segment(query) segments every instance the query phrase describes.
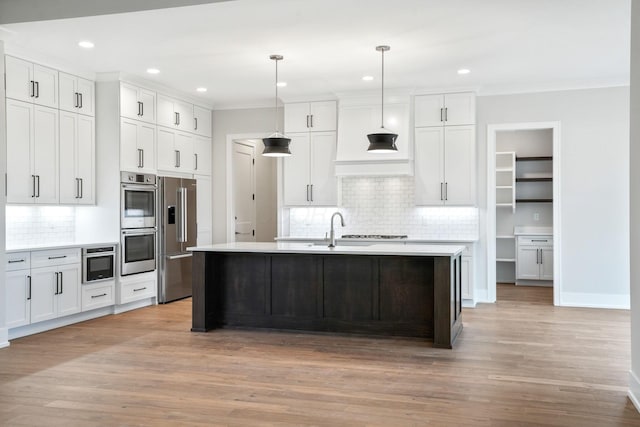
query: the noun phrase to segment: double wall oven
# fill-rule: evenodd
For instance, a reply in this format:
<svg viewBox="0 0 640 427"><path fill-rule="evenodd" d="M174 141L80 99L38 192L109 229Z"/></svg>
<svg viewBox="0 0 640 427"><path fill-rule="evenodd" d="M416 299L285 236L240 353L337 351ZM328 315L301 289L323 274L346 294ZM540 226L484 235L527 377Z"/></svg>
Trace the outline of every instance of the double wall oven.
<svg viewBox="0 0 640 427"><path fill-rule="evenodd" d="M156 270L157 235L156 222L156 204L157 188L155 175L121 172L121 246L122 250L121 263L121 276L129 275Z"/></svg>

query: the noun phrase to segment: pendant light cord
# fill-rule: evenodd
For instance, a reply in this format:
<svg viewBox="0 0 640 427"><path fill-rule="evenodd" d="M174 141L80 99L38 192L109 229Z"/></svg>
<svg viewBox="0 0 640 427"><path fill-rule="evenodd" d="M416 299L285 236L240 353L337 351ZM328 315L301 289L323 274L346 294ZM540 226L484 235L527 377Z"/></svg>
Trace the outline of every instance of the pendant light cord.
<svg viewBox="0 0 640 427"><path fill-rule="evenodd" d="M275 77L275 114L274 112L275 120L275 124L276 134L280 133L279 132L278 125L278 84L277 86L278 80L278 59L275 59L276 70Z"/></svg>
<svg viewBox="0 0 640 427"><path fill-rule="evenodd" d="M381 82L382 87L381 94L381 129L384 129L384 54L385 50L383 49L381 50L382 56L382 69Z"/></svg>

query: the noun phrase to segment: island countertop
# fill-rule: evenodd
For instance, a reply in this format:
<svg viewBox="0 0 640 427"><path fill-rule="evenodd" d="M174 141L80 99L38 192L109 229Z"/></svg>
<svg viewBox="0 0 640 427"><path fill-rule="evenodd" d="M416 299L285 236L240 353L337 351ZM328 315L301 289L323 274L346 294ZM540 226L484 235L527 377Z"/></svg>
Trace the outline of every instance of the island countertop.
<svg viewBox="0 0 640 427"><path fill-rule="evenodd" d="M376 244L351 246L345 244L330 248L326 244L275 242L235 242L222 244L205 245L187 248L188 251L198 252L263 253L284 253L317 254L325 255L332 254L355 255L365 255L418 256L456 256L461 254L465 247L456 245L417 245L407 244L403 245L391 244Z"/></svg>

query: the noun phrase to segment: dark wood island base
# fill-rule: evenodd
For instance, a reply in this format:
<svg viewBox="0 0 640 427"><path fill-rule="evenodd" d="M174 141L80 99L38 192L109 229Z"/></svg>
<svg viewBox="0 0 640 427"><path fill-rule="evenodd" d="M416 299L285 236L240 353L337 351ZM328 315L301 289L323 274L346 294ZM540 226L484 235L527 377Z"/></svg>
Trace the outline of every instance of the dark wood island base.
<svg viewBox="0 0 640 427"><path fill-rule="evenodd" d="M462 328L461 313L461 256L420 256L278 253L228 252L199 251L194 247L193 262L193 306L192 331L201 332L226 326L415 337L432 339L434 347L451 348Z"/></svg>

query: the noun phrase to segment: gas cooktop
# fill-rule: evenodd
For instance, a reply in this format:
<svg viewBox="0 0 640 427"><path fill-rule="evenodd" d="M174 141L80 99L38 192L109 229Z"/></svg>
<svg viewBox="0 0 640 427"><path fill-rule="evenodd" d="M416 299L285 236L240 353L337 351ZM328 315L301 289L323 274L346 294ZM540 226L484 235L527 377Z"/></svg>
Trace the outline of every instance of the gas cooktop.
<svg viewBox="0 0 640 427"><path fill-rule="evenodd" d="M342 239L406 239L409 237L406 235L393 235L371 234L367 235L359 234L350 234L346 235L342 235Z"/></svg>

